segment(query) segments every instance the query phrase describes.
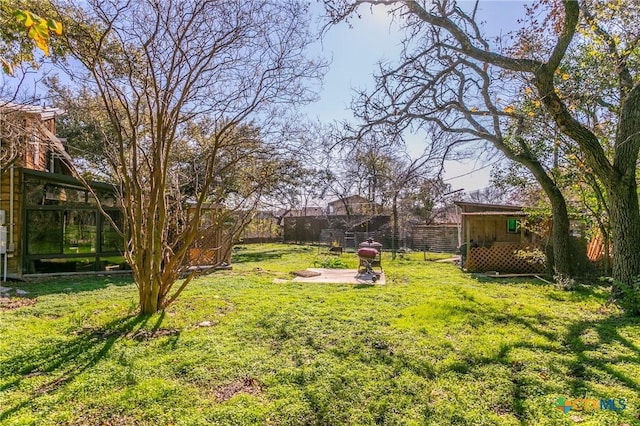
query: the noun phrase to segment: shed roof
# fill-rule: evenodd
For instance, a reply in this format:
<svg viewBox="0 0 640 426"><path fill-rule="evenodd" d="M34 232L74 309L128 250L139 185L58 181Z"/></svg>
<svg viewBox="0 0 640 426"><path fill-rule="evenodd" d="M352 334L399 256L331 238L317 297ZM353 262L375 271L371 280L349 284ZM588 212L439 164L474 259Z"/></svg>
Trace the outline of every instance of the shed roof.
<svg viewBox="0 0 640 426"><path fill-rule="evenodd" d="M529 214L523 211L519 211L513 210L515 211L493 211L471 212L462 212L462 216L526 216Z"/></svg>
<svg viewBox="0 0 640 426"><path fill-rule="evenodd" d="M466 207L473 207L492 208L496 211L501 210L521 210L527 206L516 205L494 204L486 203L472 202L458 201L454 201L454 205L455 204L461 207L465 206Z"/></svg>

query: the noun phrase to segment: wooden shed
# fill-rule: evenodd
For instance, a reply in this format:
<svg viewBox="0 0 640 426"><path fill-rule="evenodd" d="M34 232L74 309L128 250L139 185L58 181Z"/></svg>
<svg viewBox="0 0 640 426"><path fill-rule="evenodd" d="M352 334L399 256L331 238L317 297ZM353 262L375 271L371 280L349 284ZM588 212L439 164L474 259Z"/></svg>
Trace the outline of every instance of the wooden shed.
<svg viewBox="0 0 640 426"><path fill-rule="evenodd" d="M231 252L233 243L232 239L234 234L232 228L235 222L227 210L221 205L208 204L201 207L200 222L197 233L188 250L184 266L188 268L211 269L219 266L223 264L230 264L231 260ZM190 220L195 213L194 206L194 202L187 210L187 214Z"/></svg>
<svg viewBox="0 0 640 426"><path fill-rule="evenodd" d="M518 255L518 251L529 251L539 248L539 237L533 233L529 232L524 225L527 215L522 206L488 204L464 202L455 203L461 210L461 223L463 244L461 247L462 267L471 272L480 272L495 271L507 273L537 273L544 272L544 266L539 263L532 263Z"/></svg>

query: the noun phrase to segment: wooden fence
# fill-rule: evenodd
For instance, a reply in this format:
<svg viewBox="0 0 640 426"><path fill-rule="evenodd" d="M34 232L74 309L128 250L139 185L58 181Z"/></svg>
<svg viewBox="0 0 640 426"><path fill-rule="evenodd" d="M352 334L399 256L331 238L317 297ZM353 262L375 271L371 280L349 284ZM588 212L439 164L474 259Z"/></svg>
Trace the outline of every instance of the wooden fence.
<svg viewBox="0 0 640 426"><path fill-rule="evenodd" d="M601 261L605 254L605 246L604 239L601 233L599 232L592 237L587 246L587 256L591 262L596 262ZM610 257L612 254L612 246L610 241L609 245Z"/></svg>
<svg viewBox="0 0 640 426"><path fill-rule="evenodd" d="M230 235L218 226L211 226L209 227L200 229L196 238L189 249L186 261L189 266L208 266L213 267L218 266L225 262L230 264L231 244L231 239Z"/></svg>

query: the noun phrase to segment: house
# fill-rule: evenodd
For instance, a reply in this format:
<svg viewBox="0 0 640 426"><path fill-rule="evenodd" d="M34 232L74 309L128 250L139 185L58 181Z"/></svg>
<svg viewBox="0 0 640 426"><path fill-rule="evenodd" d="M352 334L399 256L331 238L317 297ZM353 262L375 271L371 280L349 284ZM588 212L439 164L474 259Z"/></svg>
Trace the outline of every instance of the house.
<svg viewBox="0 0 640 426"><path fill-rule="evenodd" d="M527 217L523 206L488 204L458 201L454 203L461 211L461 234L463 241L461 252L463 266L467 271L476 272L496 271L514 273L535 273L544 272L544 266L539 263L532 263L519 254L539 247L541 237L527 230L523 224Z"/></svg>
<svg viewBox="0 0 640 426"><path fill-rule="evenodd" d="M378 240L382 239L386 232L390 227L390 215L384 215L382 205L370 202L361 196L354 195L329 202L325 210L315 207L308 208L301 214L293 213L283 218L283 240L290 242L320 242L326 244L338 244L345 247L356 247L355 240L362 241L371 236L375 235Z"/></svg>
<svg viewBox="0 0 640 426"><path fill-rule="evenodd" d="M361 196L357 195L353 195L347 197L341 198L328 203L327 208L327 214L331 216L352 215L369 215L373 216L382 214L383 210L383 206L377 203L372 202Z"/></svg>
<svg viewBox="0 0 640 426"><path fill-rule="evenodd" d="M2 262L2 275L12 278L21 278L26 275L43 273L99 271L127 268L122 254L123 242L121 237L99 210L93 197L81 183L72 177L68 166L70 159L64 147L64 142L55 136L55 117L63 113L60 109L10 103L5 103L0 108L0 150L3 160L0 179L0 223L6 236L2 245L6 262ZM104 210L115 224L121 223L123 213L117 208L113 185L92 182L91 186L101 200Z"/></svg>

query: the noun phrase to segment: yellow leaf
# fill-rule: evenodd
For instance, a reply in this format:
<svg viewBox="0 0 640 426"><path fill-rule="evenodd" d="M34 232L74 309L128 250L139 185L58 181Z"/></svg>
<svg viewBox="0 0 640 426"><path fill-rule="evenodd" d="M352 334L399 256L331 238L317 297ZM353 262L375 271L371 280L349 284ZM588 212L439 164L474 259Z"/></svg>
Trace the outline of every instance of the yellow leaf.
<svg viewBox="0 0 640 426"><path fill-rule="evenodd" d="M25 11L23 11L23 12L25 16L24 25L26 28L30 28L34 23L34 16L31 12Z"/></svg>
<svg viewBox="0 0 640 426"><path fill-rule="evenodd" d="M505 113L510 114L514 112L515 110L515 108L511 105L508 106L503 109L503 110Z"/></svg>
<svg viewBox="0 0 640 426"><path fill-rule="evenodd" d="M478 111L478 108L474 107L473 106L470 110L470 112L474 113Z"/></svg>
<svg viewBox="0 0 640 426"><path fill-rule="evenodd" d="M540 107L540 102L538 100L534 100L533 103L535 107Z"/></svg>
<svg viewBox="0 0 640 426"><path fill-rule="evenodd" d="M529 110L528 115L531 117L535 117L536 114L534 113L536 112L530 111Z"/></svg>
<svg viewBox="0 0 640 426"><path fill-rule="evenodd" d="M525 90L525 92L527 95L531 94L531 89L528 87L526 87Z"/></svg>
<svg viewBox="0 0 640 426"><path fill-rule="evenodd" d="M48 38L48 32L43 32L41 28L35 25L30 28L28 32L28 36L33 40L38 48L42 50L47 57L49 55Z"/></svg>
<svg viewBox="0 0 640 426"><path fill-rule="evenodd" d="M569 79L569 75L567 73L563 73L562 75L562 79L566 81L567 80Z"/></svg>
<svg viewBox="0 0 640 426"><path fill-rule="evenodd" d="M47 41L42 35L36 32L34 32L34 33L30 35L36 44L37 47L43 51L46 56L50 55L49 54L48 42Z"/></svg>
<svg viewBox="0 0 640 426"><path fill-rule="evenodd" d="M60 22L55 21L55 24L54 33L58 35L62 35L63 29L62 23Z"/></svg>
<svg viewBox="0 0 640 426"><path fill-rule="evenodd" d="M62 34L62 23L56 21L52 19L47 19L46 23L49 30L53 31L55 34L60 35Z"/></svg>

